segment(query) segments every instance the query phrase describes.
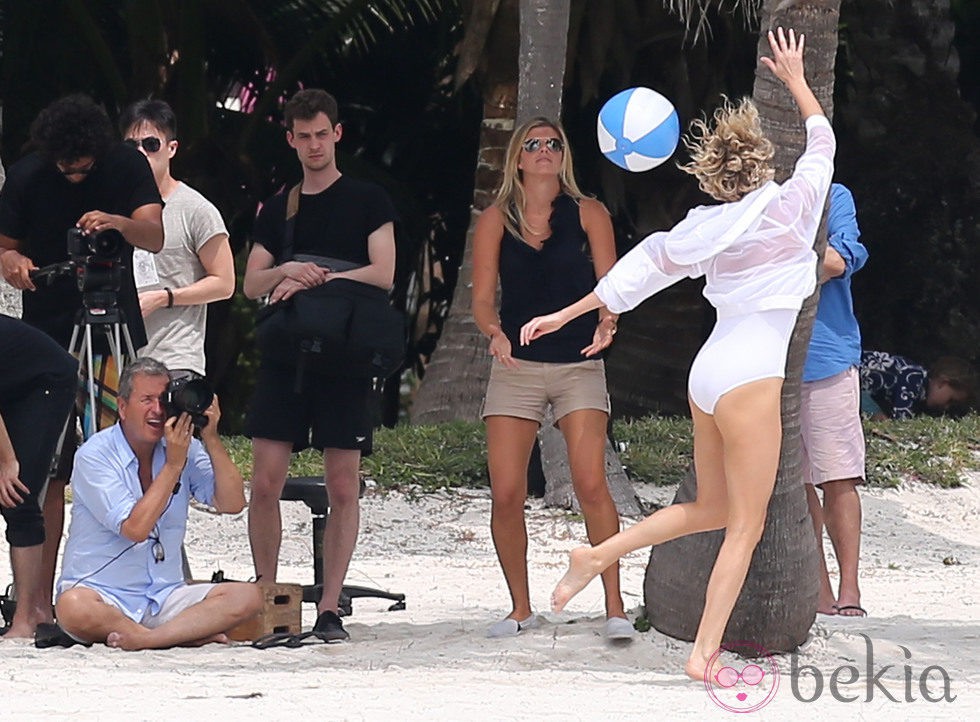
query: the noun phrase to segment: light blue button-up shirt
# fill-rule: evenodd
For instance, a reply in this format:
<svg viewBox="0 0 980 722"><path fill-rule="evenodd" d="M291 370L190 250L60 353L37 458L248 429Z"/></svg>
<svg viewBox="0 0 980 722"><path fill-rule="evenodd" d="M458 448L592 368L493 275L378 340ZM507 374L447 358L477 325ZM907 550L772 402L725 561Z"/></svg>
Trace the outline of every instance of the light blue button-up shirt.
<svg viewBox="0 0 980 722"><path fill-rule="evenodd" d="M185 582L182 569L181 548L185 533L190 496L211 505L214 495L214 474L210 458L200 441L192 439L186 464L180 476L180 484L151 534L159 539L165 553L164 561L156 561L153 552L154 538L135 543L121 534L121 526L143 494L138 475L138 460L117 423L93 436L76 452L71 483L73 498L71 519L58 587L59 594L77 585L94 589L115 602L128 617L139 623L147 615L156 614L170 593ZM153 451L152 475L155 479L165 463L166 444L162 439Z"/></svg>

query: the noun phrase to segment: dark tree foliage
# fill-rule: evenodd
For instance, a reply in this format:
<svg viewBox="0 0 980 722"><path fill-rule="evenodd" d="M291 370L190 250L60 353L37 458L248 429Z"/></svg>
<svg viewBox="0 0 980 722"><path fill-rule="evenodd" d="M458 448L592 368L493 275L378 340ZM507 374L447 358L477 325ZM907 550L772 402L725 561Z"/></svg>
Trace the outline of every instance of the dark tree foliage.
<svg viewBox="0 0 980 722"><path fill-rule="evenodd" d="M104 106L113 120L127 103L150 95L168 100L178 114L180 150L174 161L174 175L197 188L219 207L228 225L240 273L244 265L248 235L259 202L301 175L293 152L285 143L280 111L283 99L300 86L323 86L339 97L345 130L338 157L341 170L380 182L393 195L401 220L397 228L396 301L414 316L421 309L424 321L411 344L431 350L452 291L467 220L480 105L470 92L452 93L452 52L461 30L458 4L452 0L295 0L287 2L164 0L120 4L111 0L73 0L59 4L60 12L51 12L50 3L8 2L0 3L3 43L0 64L0 99L3 103L3 156L7 165L19 157L32 118L50 101L69 92L86 92ZM231 301L212 304L209 311L208 370L223 400L223 426L236 431L251 390L255 358L251 343L255 305L238 295ZM389 424L398 419L398 377L391 382L384 417ZM423 289L413 280L424 272L435 279Z"/></svg>
<svg viewBox="0 0 980 722"><path fill-rule="evenodd" d="M837 64L838 112L835 122L840 140L837 158L837 178L854 189L863 241L870 251L869 263L854 279L855 304L861 323L865 347L902 353L927 365L941 355L957 355L977 362L980 345L980 295L976 281L980 272L980 142L976 129L976 108L964 101L979 99L976 36L980 26L980 14L961 8L961 17L973 23L958 33L966 57L957 56L953 24L942 3L894 3L877 1L843 3L841 42Z"/></svg>

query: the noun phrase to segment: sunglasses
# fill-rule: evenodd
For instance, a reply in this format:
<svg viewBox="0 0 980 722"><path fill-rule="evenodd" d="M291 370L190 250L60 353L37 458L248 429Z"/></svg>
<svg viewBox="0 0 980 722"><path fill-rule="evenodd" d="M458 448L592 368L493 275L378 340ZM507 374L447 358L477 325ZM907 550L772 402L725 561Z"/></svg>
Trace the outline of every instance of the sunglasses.
<svg viewBox="0 0 980 722"><path fill-rule="evenodd" d="M148 153L155 153L160 150L162 143L158 137L148 136L141 139L126 138L123 142L126 144L134 148L141 148Z"/></svg>
<svg viewBox="0 0 980 722"><path fill-rule="evenodd" d="M152 537L154 540L151 550L155 563L159 563L165 561L165 550L159 537Z"/></svg>
<svg viewBox="0 0 980 722"><path fill-rule="evenodd" d="M564 150L564 144L559 138L550 138L546 139L538 138L531 138L524 141L522 144L524 151L531 153L537 152L543 145L549 150L556 153Z"/></svg>
<svg viewBox="0 0 980 722"><path fill-rule="evenodd" d="M740 678L745 683L751 686L755 686L763 680L765 673L758 665L750 664L743 668L741 673L731 667L726 666L721 668L715 676L715 681L721 686L725 688L729 688L735 685Z"/></svg>

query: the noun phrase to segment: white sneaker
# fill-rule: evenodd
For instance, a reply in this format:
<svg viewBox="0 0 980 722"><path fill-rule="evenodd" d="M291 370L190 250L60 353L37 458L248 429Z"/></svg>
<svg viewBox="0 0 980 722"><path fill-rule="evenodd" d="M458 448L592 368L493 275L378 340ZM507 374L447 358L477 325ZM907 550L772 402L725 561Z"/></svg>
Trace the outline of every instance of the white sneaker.
<svg viewBox="0 0 980 722"><path fill-rule="evenodd" d="M487 630L486 637L491 638L512 637L527 629L531 629L540 626L540 619L537 615L533 614L526 619L520 621L509 617L498 621L491 625Z"/></svg>
<svg viewBox="0 0 980 722"><path fill-rule="evenodd" d="M627 619L620 617L611 617L606 620L604 633L607 640L615 640L619 641L624 640L632 641L636 636L636 631L632 623Z"/></svg>

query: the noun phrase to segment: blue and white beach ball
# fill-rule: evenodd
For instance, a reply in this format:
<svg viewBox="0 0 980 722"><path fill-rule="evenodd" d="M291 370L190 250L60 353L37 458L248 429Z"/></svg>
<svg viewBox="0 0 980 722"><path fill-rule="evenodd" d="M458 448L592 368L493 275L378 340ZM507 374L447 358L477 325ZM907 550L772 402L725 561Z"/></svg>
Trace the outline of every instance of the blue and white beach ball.
<svg viewBox="0 0 980 722"><path fill-rule="evenodd" d="M671 102L661 94L644 87L634 87L616 94L605 103L599 113L597 125L598 144L604 155L615 164L629 171L640 172L654 168L670 158L678 143L680 131L678 116Z"/></svg>

